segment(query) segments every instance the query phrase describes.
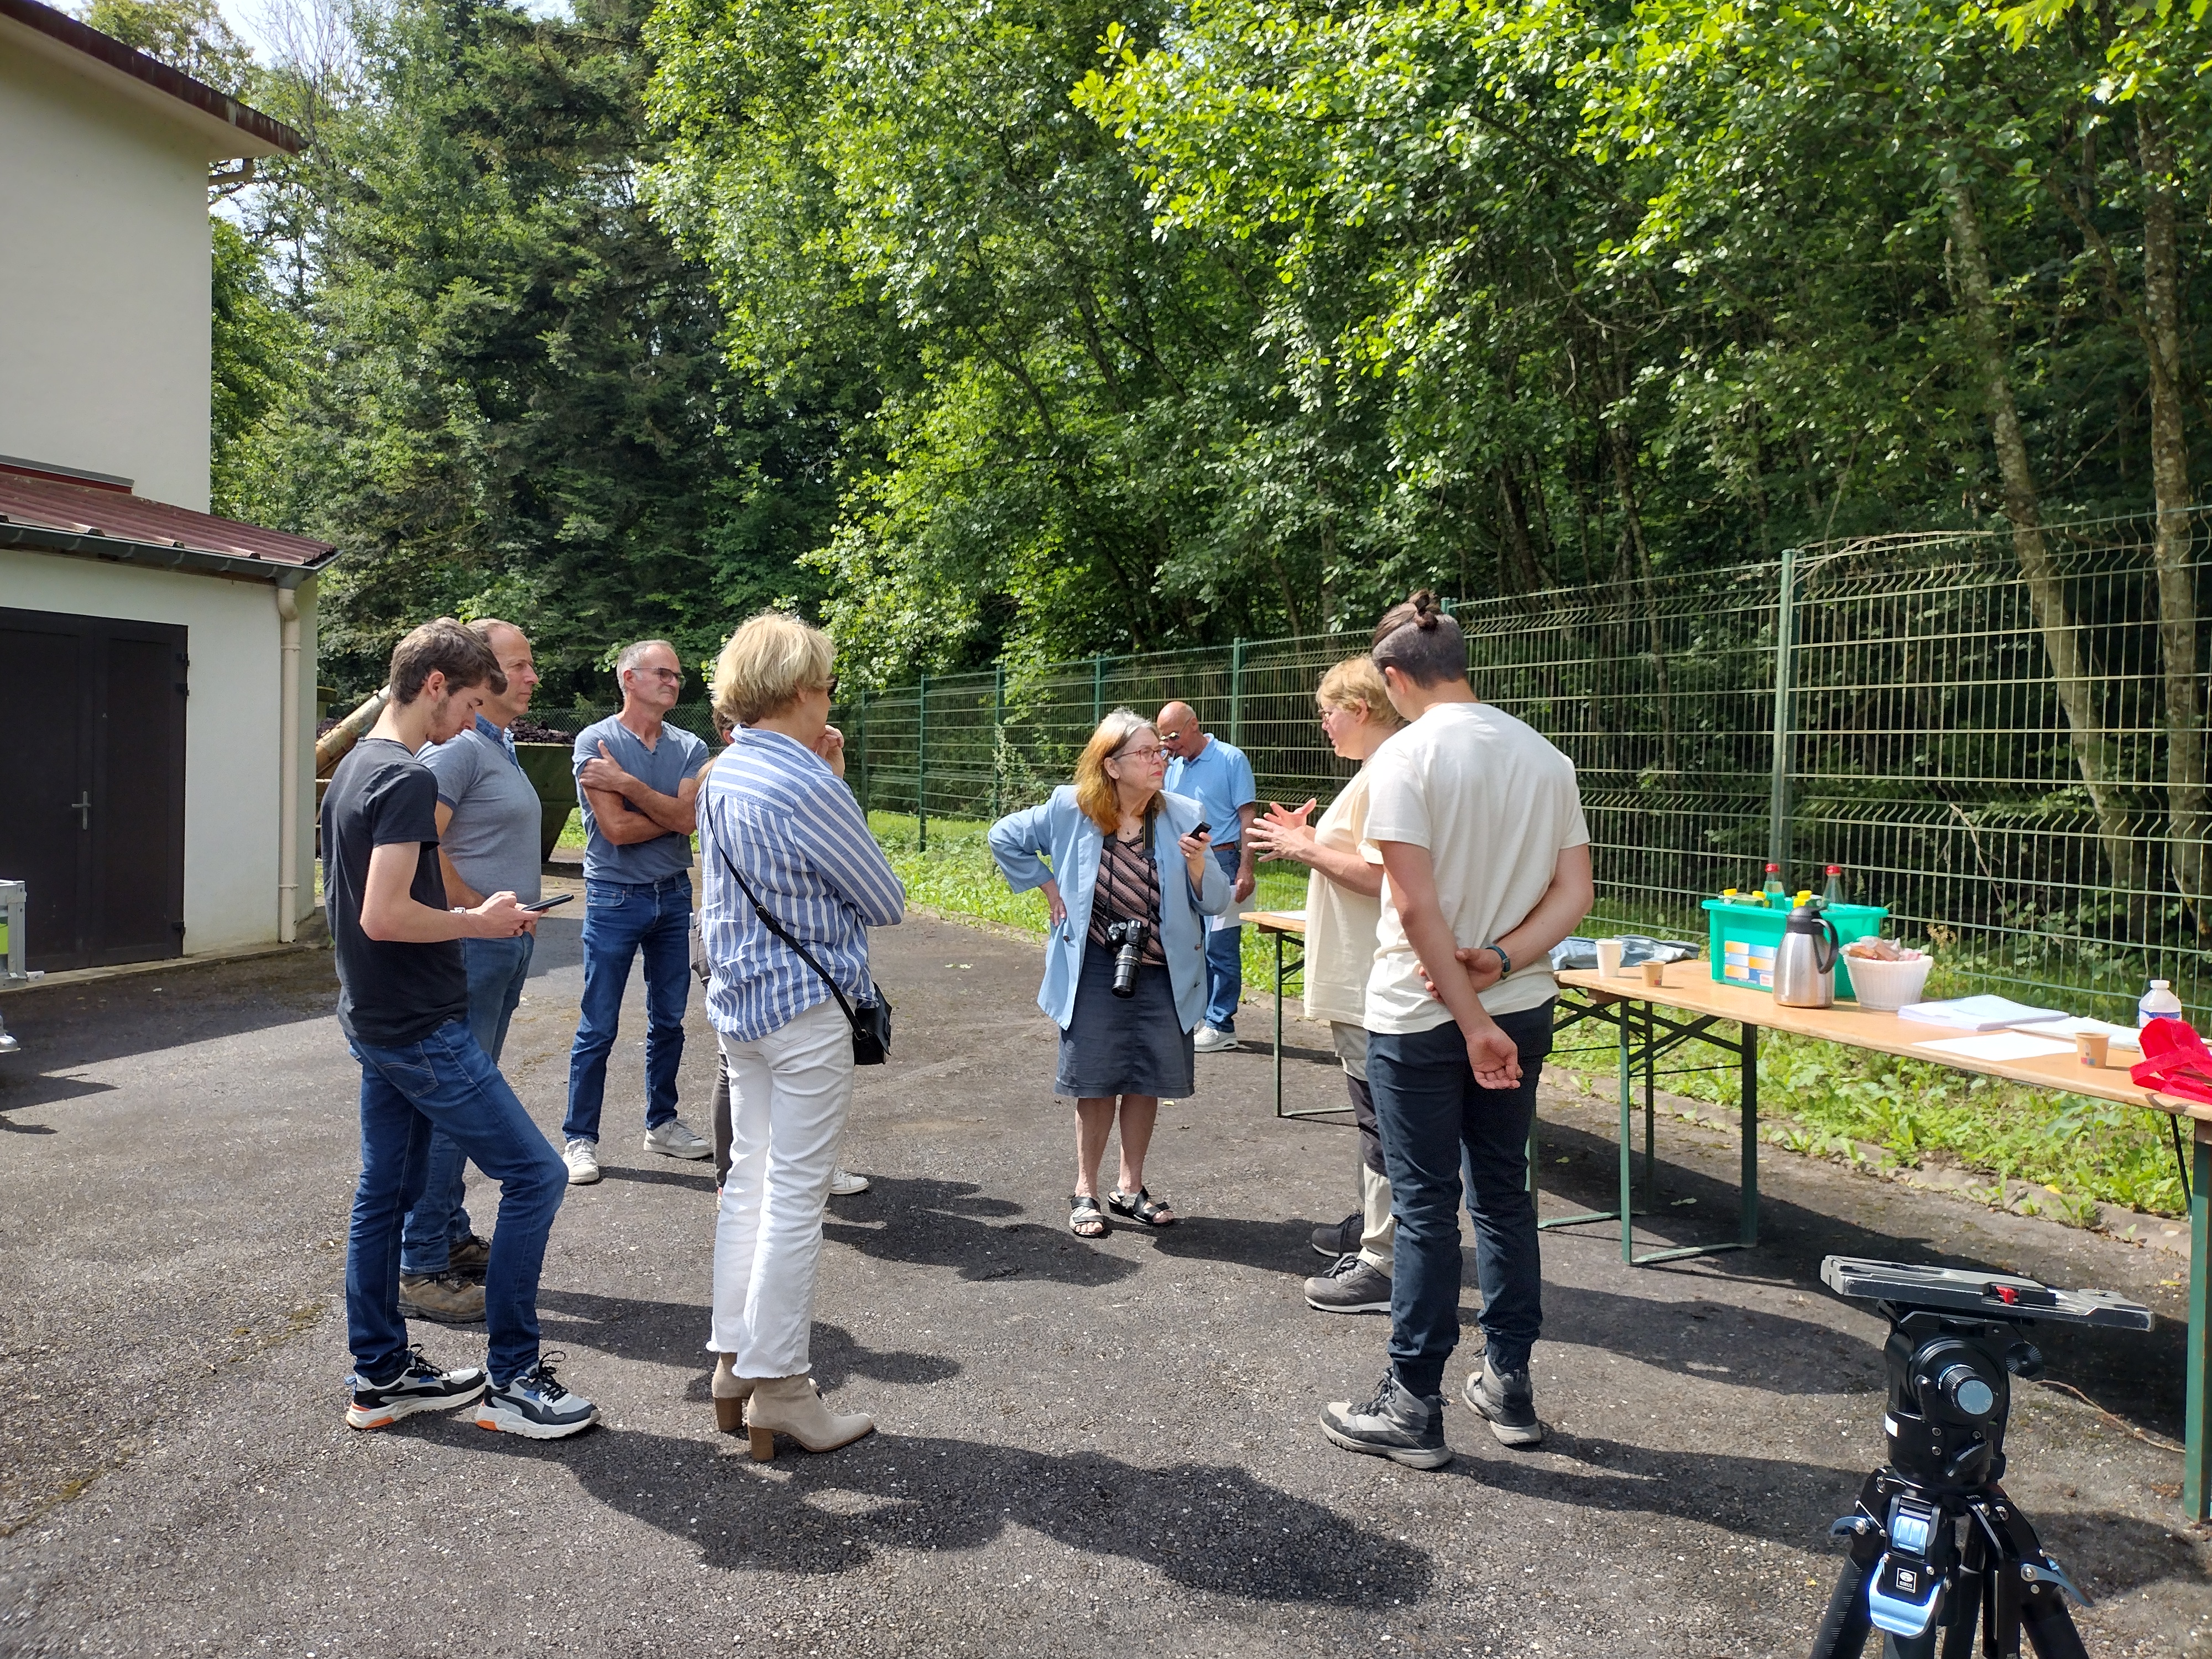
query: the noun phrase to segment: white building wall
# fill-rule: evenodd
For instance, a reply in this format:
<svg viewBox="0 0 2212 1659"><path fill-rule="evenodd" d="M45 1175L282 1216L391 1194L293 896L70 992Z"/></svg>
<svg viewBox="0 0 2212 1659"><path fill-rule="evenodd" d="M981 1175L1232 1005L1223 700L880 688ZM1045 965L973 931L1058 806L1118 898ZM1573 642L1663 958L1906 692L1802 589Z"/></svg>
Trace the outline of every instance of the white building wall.
<svg viewBox="0 0 2212 1659"><path fill-rule="evenodd" d="M204 512L209 507L211 246L205 200L207 141L56 61L0 40L0 453L134 479L138 495Z"/></svg>
<svg viewBox="0 0 2212 1659"><path fill-rule="evenodd" d="M185 770L185 951L189 957L277 939L279 874L280 627L272 585L0 549L0 606L184 625L190 630ZM299 677L301 738L291 758L301 769L300 813L290 829L300 850L298 915L313 908L313 817L315 653L313 580L301 588L302 637Z"/></svg>

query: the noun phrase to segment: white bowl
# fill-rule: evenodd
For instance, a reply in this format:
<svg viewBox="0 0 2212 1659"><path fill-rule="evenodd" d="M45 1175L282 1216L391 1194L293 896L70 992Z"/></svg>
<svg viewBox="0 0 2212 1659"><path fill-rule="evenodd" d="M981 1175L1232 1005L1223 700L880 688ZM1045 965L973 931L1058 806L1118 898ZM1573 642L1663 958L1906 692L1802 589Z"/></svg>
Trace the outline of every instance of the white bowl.
<svg viewBox="0 0 2212 1659"><path fill-rule="evenodd" d="M1855 1000L1860 1007L1872 1011L1893 1012L1920 1000L1934 959L1924 955L1915 960L1893 961L1846 957L1843 959L1848 969Z"/></svg>

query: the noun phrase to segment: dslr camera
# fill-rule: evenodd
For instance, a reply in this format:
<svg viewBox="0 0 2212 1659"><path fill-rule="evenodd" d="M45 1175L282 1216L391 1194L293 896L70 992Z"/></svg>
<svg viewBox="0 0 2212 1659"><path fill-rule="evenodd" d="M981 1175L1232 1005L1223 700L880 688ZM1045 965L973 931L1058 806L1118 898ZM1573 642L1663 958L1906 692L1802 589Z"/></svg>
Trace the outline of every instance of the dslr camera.
<svg viewBox="0 0 2212 1659"><path fill-rule="evenodd" d="M1127 918L1109 921L1105 930L1108 940L1115 948L1111 990L1117 998L1128 999L1134 995L1137 975L1149 930L1147 921L1137 918Z"/></svg>

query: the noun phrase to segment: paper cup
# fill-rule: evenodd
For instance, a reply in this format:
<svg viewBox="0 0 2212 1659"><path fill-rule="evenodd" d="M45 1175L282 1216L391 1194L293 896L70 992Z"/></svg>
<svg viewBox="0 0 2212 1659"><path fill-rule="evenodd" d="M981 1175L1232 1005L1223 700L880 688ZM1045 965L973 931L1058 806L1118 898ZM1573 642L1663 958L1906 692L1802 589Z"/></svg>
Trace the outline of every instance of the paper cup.
<svg viewBox="0 0 2212 1659"><path fill-rule="evenodd" d="M2081 1064L2087 1066L2101 1068L2106 1065L2110 1042L2109 1033L2081 1031L2075 1034L2075 1039L2077 1054Z"/></svg>
<svg viewBox="0 0 2212 1659"><path fill-rule="evenodd" d="M1665 963L1654 960L1647 960L1638 964L1638 968L1644 984L1648 987L1659 987L1664 984Z"/></svg>
<svg viewBox="0 0 2212 1659"><path fill-rule="evenodd" d="M1623 943L1618 939L1597 939L1595 945L1599 971L1607 976L1617 976L1621 973Z"/></svg>

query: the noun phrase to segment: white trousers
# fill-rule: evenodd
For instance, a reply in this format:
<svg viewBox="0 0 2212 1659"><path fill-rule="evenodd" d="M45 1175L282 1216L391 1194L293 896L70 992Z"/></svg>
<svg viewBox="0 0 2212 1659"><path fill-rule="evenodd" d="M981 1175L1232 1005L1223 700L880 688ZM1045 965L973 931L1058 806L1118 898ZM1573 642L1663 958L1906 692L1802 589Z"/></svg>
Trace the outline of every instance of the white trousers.
<svg viewBox="0 0 2212 1659"><path fill-rule="evenodd" d="M715 1239L710 1351L728 1354L738 1376L770 1379L802 1374L809 1370L812 1304L829 1187L854 1088L851 1028L835 1000L818 1004L756 1042L720 1037L729 1074L732 1116L731 1164L720 1200Z"/></svg>

